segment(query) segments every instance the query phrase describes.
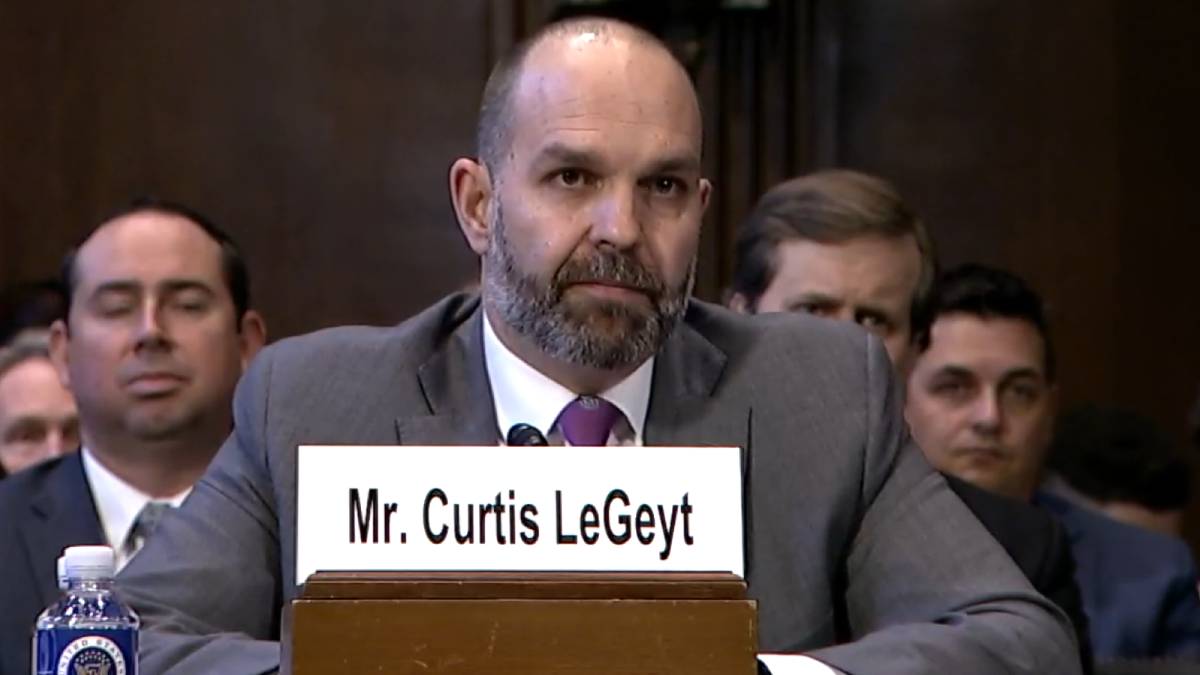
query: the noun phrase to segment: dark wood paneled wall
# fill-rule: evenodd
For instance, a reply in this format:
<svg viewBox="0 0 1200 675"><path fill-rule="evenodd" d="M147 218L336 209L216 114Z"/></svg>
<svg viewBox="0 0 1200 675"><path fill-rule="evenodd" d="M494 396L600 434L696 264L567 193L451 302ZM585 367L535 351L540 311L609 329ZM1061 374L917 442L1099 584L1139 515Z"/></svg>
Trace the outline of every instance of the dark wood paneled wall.
<svg viewBox="0 0 1200 675"><path fill-rule="evenodd" d="M1200 182L1195 131L1200 96L1194 78L1200 52L1193 31L1200 22L1200 5L1185 2L1129 3L1116 1L1049 3L1001 0L936 1L850 0L842 4L837 28L842 37L835 161L892 177L929 222L946 263L980 261L1012 268L1039 287L1052 305L1066 401L1109 401L1141 410L1182 439L1183 418L1200 381L1200 323L1194 311L1195 257L1200 248L1200 225L1189 202L1190 188Z"/></svg>
<svg viewBox="0 0 1200 675"><path fill-rule="evenodd" d="M135 194L150 193L190 203L226 226L248 251L258 303L265 311L274 337L339 323L396 321L473 277L475 266L449 211L445 174L452 157L472 151L475 108L492 56L494 6L477 0L425 2L162 2L133 0L116 3L0 3L0 280L28 279L53 273L64 250L105 213Z"/></svg>
<svg viewBox="0 0 1200 675"><path fill-rule="evenodd" d="M1200 385L1200 319L1196 297L1200 226L1193 204L1200 173L1197 121L1200 117L1200 88L1195 77L1200 65L1200 4L1181 0L1146 3L1100 0L1044 3L1033 0L907 0L847 0L838 4L839 57L834 162L873 171L892 178L929 222L946 264L977 261L1008 267L1029 279L1050 302L1060 361L1064 404L1091 401L1120 405L1146 414L1183 444L1186 413Z"/></svg>
<svg viewBox="0 0 1200 675"><path fill-rule="evenodd" d="M1066 398L1113 399L1118 390L1117 293L1118 240L1120 228L1116 112L1116 61L1112 7L1103 2L1046 3L975 0L950 4L928 1L892 3L881 0L856 0L844 4L840 25L843 36L837 162L891 177L928 222L946 265L975 260L1011 268L1040 288L1053 308Z"/></svg>

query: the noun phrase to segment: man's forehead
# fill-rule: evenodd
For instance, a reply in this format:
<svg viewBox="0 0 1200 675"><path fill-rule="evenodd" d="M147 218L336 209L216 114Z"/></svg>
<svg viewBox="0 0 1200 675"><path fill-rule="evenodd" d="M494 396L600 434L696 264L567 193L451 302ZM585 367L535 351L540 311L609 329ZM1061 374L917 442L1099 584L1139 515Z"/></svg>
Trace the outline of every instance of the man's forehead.
<svg viewBox="0 0 1200 675"><path fill-rule="evenodd" d="M126 215L104 224L80 247L75 263L76 283L94 285L114 280L133 281L151 284L177 277L216 279L221 273L221 246L199 226L186 218L172 214L147 211Z"/></svg>
<svg viewBox="0 0 1200 675"><path fill-rule="evenodd" d="M901 298L907 303L912 301L919 279L920 254L913 238L908 235L896 238L862 237L839 242L820 242L808 239L794 238L780 243L777 258L777 276L806 291L859 300L871 300Z"/></svg>
<svg viewBox="0 0 1200 675"><path fill-rule="evenodd" d="M523 130L539 138L547 134L600 131L600 124L654 127L666 142L693 144L698 152L701 131L698 105L693 88L681 66L662 48L615 38L606 39L574 45L569 39L547 39L533 48L523 63L511 100L512 123L518 134Z"/></svg>
<svg viewBox="0 0 1200 675"><path fill-rule="evenodd" d="M49 383L54 384L56 389L62 386L58 384L57 374L52 363L47 356L32 356L12 365L0 373L0 396L11 393L19 394L14 399L23 399L28 397L19 395L23 392L28 392L28 387L39 387Z"/></svg>
<svg viewBox="0 0 1200 675"><path fill-rule="evenodd" d="M1044 377L1044 341L1035 325L1022 319L1003 317L984 317L958 312L937 317L931 328L929 348L922 357L929 359L935 368L958 368L981 374L1003 375L1017 371L1030 371Z"/></svg>

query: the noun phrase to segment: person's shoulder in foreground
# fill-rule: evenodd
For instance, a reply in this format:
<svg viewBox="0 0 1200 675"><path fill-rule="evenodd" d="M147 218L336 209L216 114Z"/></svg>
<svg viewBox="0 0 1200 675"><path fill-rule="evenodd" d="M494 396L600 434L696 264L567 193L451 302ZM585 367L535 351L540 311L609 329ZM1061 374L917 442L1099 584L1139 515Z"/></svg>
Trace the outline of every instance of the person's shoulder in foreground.
<svg viewBox="0 0 1200 675"><path fill-rule="evenodd" d="M759 315L749 320L696 302L686 324L733 351L718 396L726 409L749 408L750 424L749 584L759 602L760 638L764 651L804 651L847 672L926 672L933 663L972 673L992 672L988 668L1030 668L1030 672L1078 672L1077 652L1055 609L1035 640L1019 634L1018 624L1045 622L1047 606L930 467L909 440L898 415L891 366L880 342L847 324L791 314ZM989 652L1001 645L1011 663L1005 665ZM824 650L816 647L858 640Z"/></svg>

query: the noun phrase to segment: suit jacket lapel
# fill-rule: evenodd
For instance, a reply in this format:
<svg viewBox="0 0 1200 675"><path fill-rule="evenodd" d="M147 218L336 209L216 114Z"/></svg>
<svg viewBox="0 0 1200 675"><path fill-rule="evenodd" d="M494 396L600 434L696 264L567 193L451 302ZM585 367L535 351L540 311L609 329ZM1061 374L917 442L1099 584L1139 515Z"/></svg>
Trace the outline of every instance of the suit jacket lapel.
<svg viewBox="0 0 1200 675"><path fill-rule="evenodd" d="M644 441L646 445L675 446L727 446L748 448L750 408L735 401L716 401L713 395L724 370L727 358L725 353L685 322L681 322L657 357Z"/></svg>
<svg viewBox="0 0 1200 675"><path fill-rule="evenodd" d="M65 547L75 545L106 545L92 495L84 473L81 455L77 452L63 458L31 497L29 508L19 525L33 576L44 606L50 604L57 597L57 582L54 563Z"/></svg>
<svg viewBox="0 0 1200 675"><path fill-rule="evenodd" d="M483 310L477 305L470 317L455 329L441 349L419 368L418 376L428 407L428 415L398 416L396 423L399 442L410 445L496 445L500 437L484 357L482 327Z"/></svg>

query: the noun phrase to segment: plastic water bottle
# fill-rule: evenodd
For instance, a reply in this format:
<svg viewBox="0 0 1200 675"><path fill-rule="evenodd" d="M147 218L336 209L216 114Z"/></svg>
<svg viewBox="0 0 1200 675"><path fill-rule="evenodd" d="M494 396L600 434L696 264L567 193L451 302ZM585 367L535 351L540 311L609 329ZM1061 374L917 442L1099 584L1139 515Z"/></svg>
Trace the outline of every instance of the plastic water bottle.
<svg viewBox="0 0 1200 675"><path fill-rule="evenodd" d="M41 613L36 624L33 659L35 675L136 675L139 620L135 612L112 592L115 561L113 550L106 546L75 546L66 549L63 557L66 581L66 589L58 601Z"/></svg>

